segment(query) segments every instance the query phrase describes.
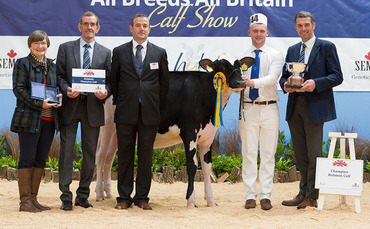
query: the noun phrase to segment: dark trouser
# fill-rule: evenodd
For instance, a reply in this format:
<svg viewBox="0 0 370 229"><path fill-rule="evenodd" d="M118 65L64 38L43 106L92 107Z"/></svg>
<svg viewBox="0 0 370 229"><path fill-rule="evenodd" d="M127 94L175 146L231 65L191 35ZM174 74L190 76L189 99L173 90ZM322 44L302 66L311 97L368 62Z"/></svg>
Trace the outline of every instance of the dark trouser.
<svg viewBox="0 0 370 229"><path fill-rule="evenodd" d="M307 112L305 95L299 96L295 95L294 108L291 118L288 122L291 134L293 146L296 158L297 164L301 173L300 188L299 194L303 195L309 198L318 199L318 191L315 187L316 158L322 156L323 127L323 123L313 123L309 117Z"/></svg>
<svg viewBox="0 0 370 229"><path fill-rule="evenodd" d="M133 202L136 204L140 202L149 202L148 196L151 185L151 177L152 173L151 169L152 163L152 156L153 146L158 126L156 125L144 125L140 116L138 123L134 125L116 124L117 131L118 145L118 189L119 197L117 197L117 203L126 202L130 204ZM136 181L136 193L133 199L130 197L133 190L133 181L134 163L135 153L136 133L138 136L138 165Z"/></svg>
<svg viewBox="0 0 370 229"><path fill-rule="evenodd" d="M80 99L78 107L70 124L68 125L63 125L60 132L61 144L59 160L59 188L62 192L60 199L63 201L72 201L72 193L69 188L72 181L73 161L76 154L75 148L76 134L79 122L81 125L81 146L83 155L82 166L80 173L80 178L79 187L77 190L77 197L81 199L86 199L89 197L90 191L89 187L92 180L95 166L95 160L96 150L100 127L92 127L89 123L87 115L87 110L86 97L84 100Z"/></svg>
<svg viewBox="0 0 370 229"><path fill-rule="evenodd" d="M30 168L34 167L43 168L45 167L47 157L54 137L55 129L54 121L49 121L41 120L39 131L38 133L34 133L22 132L18 133L19 138L20 150L20 154L18 166L18 169Z"/></svg>

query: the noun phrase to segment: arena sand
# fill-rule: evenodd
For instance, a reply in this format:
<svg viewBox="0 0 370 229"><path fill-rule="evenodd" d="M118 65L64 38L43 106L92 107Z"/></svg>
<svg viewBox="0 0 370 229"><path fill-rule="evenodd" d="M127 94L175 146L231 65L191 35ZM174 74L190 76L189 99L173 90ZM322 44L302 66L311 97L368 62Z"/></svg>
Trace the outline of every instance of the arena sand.
<svg viewBox="0 0 370 229"><path fill-rule="evenodd" d="M323 228L327 229L332 228L370 228L370 183L365 183L361 197L361 214L354 212L354 197L347 197L347 204L342 206L339 202L339 196L335 195L327 196L325 200L324 209L320 210L312 208L301 210L291 207L282 206L281 202L285 199L290 199L298 193L298 182L288 183L278 183L274 184L272 199L273 208L268 211L263 211L258 204L256 209L244 210L244 187L242 183L231 184L227 183L216 183L212 184L215 200L219 206L213 207L207 207L203 195L203 183L195 182L196 198L199 208L187 207L185 196L187 184L180 182L172 184L160 184L153 181L150 196L150 201L153 211L145 211L135 206L125 210L115 210L115 198L97 202L95 200L95 181L91 185L90 201L95 207L87 209L79 207L74 207L73 211L66 212L59 209L61 205L59 198L60 193L57 183L41 183L38 202L51 206L52 210L39 213L18 212L19 202L17 182L0 179L0 228L32 228L55 228L59 229L71 228L91 229L98 228L183 228L298 228L312 228L316 229ZM74 180L70 189L75 193L78 183ZM113 181L114 196L117 196L116 181Z"/></svg>

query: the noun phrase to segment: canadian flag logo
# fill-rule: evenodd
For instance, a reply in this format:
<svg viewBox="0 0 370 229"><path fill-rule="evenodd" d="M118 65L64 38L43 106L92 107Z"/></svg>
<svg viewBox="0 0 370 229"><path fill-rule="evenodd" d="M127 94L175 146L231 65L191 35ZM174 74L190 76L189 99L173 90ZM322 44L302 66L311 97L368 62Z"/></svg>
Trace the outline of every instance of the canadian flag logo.
<svg viewBox="0 0 370 229"><path fill-rule="evenodd" d="M369 61L370 61L370 51L366 56L365 54L365 58Z"/></svg>
<svg viewBox="0 0 370 229"><path fill-rule="evenodd" d="M7 54L10 58L14 58L17 54L16 51L15 53L13 49L11 49L10 52L7 53Z"/></svg>

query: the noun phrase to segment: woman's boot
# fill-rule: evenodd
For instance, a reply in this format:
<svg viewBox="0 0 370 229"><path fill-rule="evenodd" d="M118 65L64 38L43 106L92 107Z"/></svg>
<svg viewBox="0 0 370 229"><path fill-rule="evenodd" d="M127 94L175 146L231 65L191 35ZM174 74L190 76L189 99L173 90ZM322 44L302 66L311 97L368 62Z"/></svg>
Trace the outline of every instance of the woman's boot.
<svg viewBox="0 0 370 229"><path fill-rule="evenodd" d="M31 196L33 205L37 208L41 210L51 210L51 208L50 207L41 205L37 200L38 190L39 192L39 187L42 177L44 170L45 169L41 168L34 167L33 169L33 173L31 185Z"/></svg>
<svg viewBox="0 0 370 229"><path fill-rule="evenodd" d="M20 206L19 211L36 212L41 212L41 210L35 207L33 203L32 204L31 191L31 190L32 169L28 168L24 169L19 169L17 170L18 174L18 184L20 199Z"/></svg>

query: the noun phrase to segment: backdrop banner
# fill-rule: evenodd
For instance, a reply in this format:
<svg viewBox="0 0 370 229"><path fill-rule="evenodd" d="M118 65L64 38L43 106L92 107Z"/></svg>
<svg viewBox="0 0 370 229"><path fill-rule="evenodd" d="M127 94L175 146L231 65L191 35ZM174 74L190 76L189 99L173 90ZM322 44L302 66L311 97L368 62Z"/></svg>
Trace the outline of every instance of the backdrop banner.
<svg viewBox="0 0 370 229"><path fill-rule="evenodd" d="M98 42L111 49L132 39L129 29L131 18L138 13L143 13L149 16L152 28L150 34L149 40L167 50L170 70L175 71L199 70L198 61L204 58L217 59L221 54L226 53L236 58L244 57L244 51L252 44L247 33L249 26L249 17L255 13L264 13L268 19L269 36L266 41L268 45L280 51L285 55L288 47L300 41L294 26L294 15L301 10L310 11L315 17L316 26L315 33L317 37L331 41L336 45L345 81L334 89L340 91L370 91L370 52L369 27L367 23L369 18L370 6L370 0L343 1L333 0L314 0L310 1L302 0L83 0L79 1L71 0L58 1L36 0L19 0L15 1L0 1L0 89L12 89L12 71L16 59L28 55L27 38L32 31L39 29L44 30L50 37L51 45L47 53L48 58L56 58L59 45L67 41L77 39L80 34L77 26L81 15L87 11L92 11L98 15L101 28L96 38Z"/></svg>

